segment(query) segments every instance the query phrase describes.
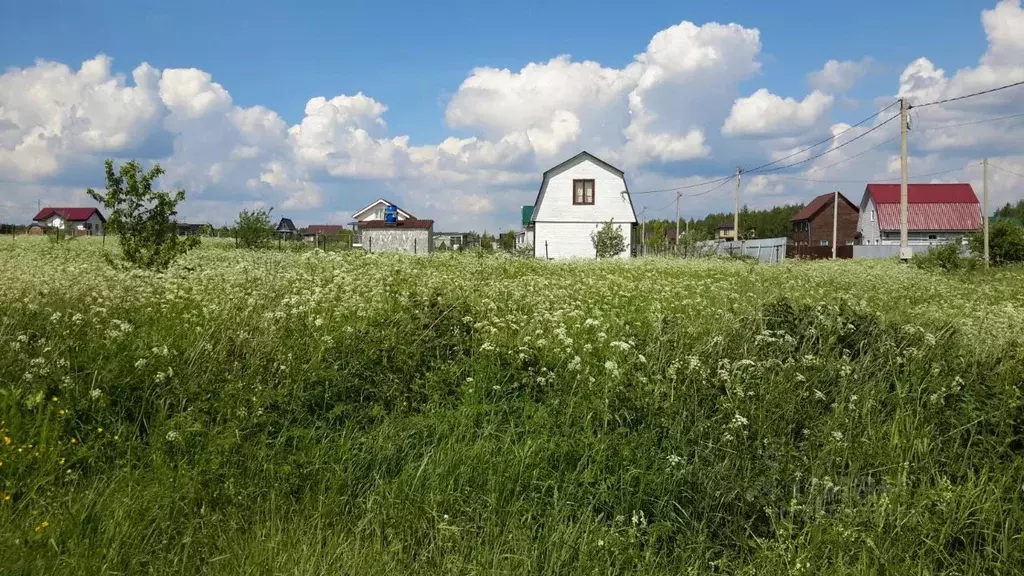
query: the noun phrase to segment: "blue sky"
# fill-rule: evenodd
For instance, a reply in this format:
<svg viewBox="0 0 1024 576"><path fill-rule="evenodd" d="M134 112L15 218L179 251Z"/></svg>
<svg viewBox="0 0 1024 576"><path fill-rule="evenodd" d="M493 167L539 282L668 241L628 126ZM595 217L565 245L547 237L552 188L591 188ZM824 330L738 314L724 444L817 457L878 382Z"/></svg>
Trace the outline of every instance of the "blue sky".
<svg viewBox="0 0 1024 576"><path fill-rule="evenodd" d="M114 58L115 69L127 73L141 60L158 67L194 67L209 71L241 105L268 105L292 123L301 119L304 104L311 96L363 92L389 105L388 126L427 143L448 135L442 118L446 101L473 67L486 66L514 69L561 54L623 67L658 31L681 20L731 22L760 28L765 45L764 74L747 81L751 87L765 87L782 95L800 97L806 90L804 75L829 59L856 60L868 55L896 70L923 54L941 66L954 69L971 64L984 47L984 32L974 24L980 10L992 3L969 0L942 2L919 0L896 2L873 0L855 3L790 0L782 4L752 0L657 1L626 5L618 2L389 2L342 3L336 2L208 2L190 1L159 3L115 0L71 2L42 1L7 3L0 26L0 66L29 66L37 57L74 64L102 52ZM872 85L894 87L880 78L862 87L868 94Z"/></svg>
<svg viewBox="0 0 1024 576"><path fill-rule="evenodd" d="M657 33L686 20L700 27L709 22L734 23L759 32L758 71L742 75L727 91L731 97L746 97L760 89L801 102L810 93L807 77L830 60L858 62L870 58L869 70L834 100L820 122L808 122L806 139L828 133L828 122L852 122L877 109L877 102L898 93L900 72L921 56L951 75L956 71L977 65L990 46L980 15L997 4L993 1L924 1L843 3L797 0L780 3L741 0L630 3L592 2L376 2L371 3L293 2L288 4L265 2L64 2L42 1L6 3L0 9L0 69L30 69L40 60L64 64L74 72L86 61L101 54L112 58L111 75L123 74L131 86L132 71L144 62L156 69L199 69L229 93L234 107L264 106L290 127L303 121L309 99L361 93L388 107L380 116L387 129L376 138L408 137L408 146L435 146L447 137L500 139L477 120L452 124L445 116L461 85L477 66L517 71L567 53L575 63L590 59L610 69L626 69ZM734 158L770 158L771 146L741 142L730 155L718 141L721 126L702 126L714 151L701 159L662 162L626 161L642 183L693 175L709 177ZM367 192L356 197L307 207L312 211L352 212L359 201L394 188L396 175L354 176ZM350 175L328 175L296 166L293 177L316 183L325 199L342 199ZM512 197L478 212L482 226L501 226L529 194L507 193ZM577 151L571 143L557 150L565 157ZM550 158L536 157L537 176ZM674 111L663 107L657 118L661 122ZM439 210L442 204L428 202L420 209ZM519 129L502 124L505 134ZM786 197L814 195L804 191Z"/></svg>

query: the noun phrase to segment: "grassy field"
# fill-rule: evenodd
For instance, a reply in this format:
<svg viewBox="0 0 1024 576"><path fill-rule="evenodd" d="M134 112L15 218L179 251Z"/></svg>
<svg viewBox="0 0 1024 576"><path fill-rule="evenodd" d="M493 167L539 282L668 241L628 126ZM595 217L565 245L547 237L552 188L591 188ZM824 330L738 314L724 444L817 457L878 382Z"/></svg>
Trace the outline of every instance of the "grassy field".
<svg viewBox="0 0 1024 576"><path fill-rule="evenodd" d="M1024 571L1024 272L1010 270L967 276L932 274L891 262L823 262L766 266L734 261L651 261L557 264L492 256L441 255L429 258L265 251L250 253L208 243L162 275L112 268L99 242L84 238L60 246L34 238L0 239L0 574L401 574L476 573L797 574L998 574Z"/></svg>

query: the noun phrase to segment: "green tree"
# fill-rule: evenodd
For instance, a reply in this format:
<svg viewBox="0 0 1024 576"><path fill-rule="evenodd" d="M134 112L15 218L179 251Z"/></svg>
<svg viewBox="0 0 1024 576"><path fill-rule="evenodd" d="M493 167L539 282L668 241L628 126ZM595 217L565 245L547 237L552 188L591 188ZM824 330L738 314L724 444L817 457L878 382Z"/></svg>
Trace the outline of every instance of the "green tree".
<svg viewBox="0 0 1024 576"><path fill-rule="evenodd" d="M516 236L514 230L499 234L498 243L500 249L507 252L511 252L515 250Z"/></svg>
<svg viewBox="0 0 1024 576"><path fill-rule="evenodd" d="M106 193L102 194L90 188L86 192L111 212L107 222L107 229L119 236L123 255L128 262L136 266L155 269L164 269L178 257L199 244L199 237L179 237L174 219L177 214L176 206L185 199L185 191L180 189L173 193L162 191L153 191L153 182L165 173L157 163L147 173L134 159L122 165L116 171L112 160L107 160L105 164L106 182Z"/></svg>
<svg viewBox="0 0 1024 576"><path fill-rule="evenodd" d="M355 234L353 230L344 228L337 233L337 240L339 248L343 250L347 250L353 245Z"/></svg>
<svg viewBox="0 0 1024 576"><path fill-rule="evenodd" d="M669 225L669 221L659 220L655 220L648 222L646 231L647 237L645 240L647 248L652 251L657 252L663 251L667 246L668 242L667 235Z"/></svg>
<svg viewBox="0 0 1024 576"><path fill-rule="evenodd" d="M238 242L241 247L251 249L258 249L267 247L273 239L274 227L270 219L271 209L258 208L253 210L241 210L235 225Z"/></svg>
<svg viewBox="0 0 1024 576"><path fill-rule="evenodd" d="M1001 218L1006 218L1020 220L1024 220L1024 200L1020 200L1015 204L1008 203L994 212L994 216Z"/></svg>
<svg viewBox="0 0 1024 576"><path fill-rule="evenodd" d="M484 232L480 238L480 249L487 251L493 251L494 247L494 237L490 234Z"/></svg>
<svg viewBox="0 0 1024 576"><path fill-rule="evenodd" d="M1014 263L1024 262L1024 227L1012 221L997 221L989 223L989 250L991 263L996 266ZM970 236L969 245L972 253L983 257L984 245L983 231Z"/></svg>
<svg viewBox="0 0 1024 576"><path fill-rule="evenodd" d="M613 221L609 220L596 232L591 235L592 242L598 258L606 258L616 256L621 253L626 249L625 239L619 227L613 226Z"/></svg>

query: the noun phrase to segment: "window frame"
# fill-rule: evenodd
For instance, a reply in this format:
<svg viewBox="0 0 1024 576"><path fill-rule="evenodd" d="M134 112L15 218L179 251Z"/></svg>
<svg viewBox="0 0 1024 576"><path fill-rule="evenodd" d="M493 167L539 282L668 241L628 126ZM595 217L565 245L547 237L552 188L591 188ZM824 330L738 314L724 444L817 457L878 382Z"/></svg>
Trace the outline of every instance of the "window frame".
<svg viewBox="0 0 1024 576"><path fill-rule="evenodd" d="M572 190L572 201L573 205L585 206L594 205L596 194L596 184L595 179L573 179ZM577 201L577 182L582 186L582 192L580 201ZM586 185L589 181L590 185L590 194L589 203L587 200L587 190Z"/></svg>

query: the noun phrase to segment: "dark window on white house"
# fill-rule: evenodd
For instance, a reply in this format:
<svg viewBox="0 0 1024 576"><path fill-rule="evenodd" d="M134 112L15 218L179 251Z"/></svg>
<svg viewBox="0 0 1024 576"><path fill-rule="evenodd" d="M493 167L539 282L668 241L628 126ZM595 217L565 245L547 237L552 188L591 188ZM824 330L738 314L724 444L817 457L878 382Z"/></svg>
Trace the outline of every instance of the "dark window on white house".
<svg viewBox="0 0 1024 576"><path fill-rule="evenodd" d="M937 234L929 234L928 237L929 240L937 240Z"/></svg>
<svg viewBox="0 0 1024 576"><path fill-rule="evenodd" d="M591 179L577 179L573 181L573 205L590 205L594 204L595 180Z"/></svg>

